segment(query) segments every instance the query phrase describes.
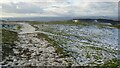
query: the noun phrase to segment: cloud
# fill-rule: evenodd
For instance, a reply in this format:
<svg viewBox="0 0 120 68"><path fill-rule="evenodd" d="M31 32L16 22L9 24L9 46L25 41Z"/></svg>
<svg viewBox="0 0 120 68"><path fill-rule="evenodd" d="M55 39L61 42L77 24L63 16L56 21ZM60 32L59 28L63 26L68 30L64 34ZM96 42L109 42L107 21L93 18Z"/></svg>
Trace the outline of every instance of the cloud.
<svg viewBox="0 0 120 68"><path fill-rule="evenodd" d="M74 0L4 0L0 0L1 3L5 3L12 2L16 3L21 2L62 2L67 1L72 2L73 1L74 3ZM120 0L75 0L77 2L118 2Z"/></svg>
<svg viewBox="0 0 120 68"><path fill-rule="evenodd" d="M3 6L0 9L1 10L3 11L2 16L14 16L12 17L19 16L21 17L26 16L69 16L67 17L76 16L117 16L118 14L118 5L117 1L119 0L93 0L91 1L93 2L89 2L92 0L44 0L45 1L41 0L23 0L25 1L17 0L3 0L5 1L0 1L0 6ZM105 2L105 1L109 1L110 2Z"/></svg>
<svg viewBox="0 0 120 68"><path fill-rule="evenodd" d="M12 3L6 4L2 4L2 12L11 13L42 13L42 8L41 7L30 3L25 3L21 2L19 3Z"/></svg>
<svg viewBox="0 0 120 68"><path fill-rule="evenodd" d="M86 3L85 6L81 7L75 6L77 8L73 8L73 11L71 11L75 14L81 15L85 15L88 16L86 15L97 16L114 16L118 15L118 3L116 2L88 2L90 3Z"/></svg>

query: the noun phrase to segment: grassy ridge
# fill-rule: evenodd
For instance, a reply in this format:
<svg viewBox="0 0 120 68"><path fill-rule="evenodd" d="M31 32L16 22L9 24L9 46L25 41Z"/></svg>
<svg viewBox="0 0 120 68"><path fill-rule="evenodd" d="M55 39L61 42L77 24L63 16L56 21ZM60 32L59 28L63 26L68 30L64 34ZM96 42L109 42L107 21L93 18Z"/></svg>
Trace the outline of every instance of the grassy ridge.
<svg viewBox="0 0 120 68"><path fill-rule="evenodd" d="M69 55L65 52L63 48L59 47L59 43L58 43L54 40L49 38L48 35L46 35L42 33L38 33L38 38L41 38L47 40L50 44L56 48L56 51L57 53L63 55L60 57L68 57Z"/></svg>
<svg viewBox="0 0 120 68"><path fill-rule="evenodd" d="M79 22L67 21L55 21L51 22L28 22L33 25L46 24L50 24L48 25L52 24L52 25L56 24L63 25L76 25L87 26L94 25L100 28L106 28L104 27L108 26L112 27L112 25L103 24L101 23L89 22L77 21Z"/></svg>
<svg viewBox="0 0 120 68"><path fill-rule="evenodd" d="M119 29L120 29L120 25L116 26L112 26Z"/></svg>
<svg viewBox="0 0 120 68"><path fill-rule="evenodd" d="M18 37L17 32L10 31L8 30L2 29L2 42L3 44L10 43L14 43L14 41L16 41Z"/></svg>
<svg viewBox="0 0 120 68"><path fill-rule="evenodd" d="M119 65L120 61L120 60L116 59L118 58L113 58L113 59L106 61L102 66L101 64L101 68L120 68L120 63Z"/></svg>

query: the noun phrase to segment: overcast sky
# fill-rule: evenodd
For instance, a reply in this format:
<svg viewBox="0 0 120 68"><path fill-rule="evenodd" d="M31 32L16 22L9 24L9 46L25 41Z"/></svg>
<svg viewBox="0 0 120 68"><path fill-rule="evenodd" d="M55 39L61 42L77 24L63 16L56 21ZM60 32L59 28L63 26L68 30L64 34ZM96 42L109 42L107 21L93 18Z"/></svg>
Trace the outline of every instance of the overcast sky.
<svg viewBox="0 0 120 68"><path fill-rule="evenodd" d="M0 0L0 17L37 17L35 16L40 17L64 17L62 16L67 17L71 17L88 16L106 16L110 17L112 16L114 17L118 15L118 1L120 0L23 0L25 1L19 0Z"/></svg>

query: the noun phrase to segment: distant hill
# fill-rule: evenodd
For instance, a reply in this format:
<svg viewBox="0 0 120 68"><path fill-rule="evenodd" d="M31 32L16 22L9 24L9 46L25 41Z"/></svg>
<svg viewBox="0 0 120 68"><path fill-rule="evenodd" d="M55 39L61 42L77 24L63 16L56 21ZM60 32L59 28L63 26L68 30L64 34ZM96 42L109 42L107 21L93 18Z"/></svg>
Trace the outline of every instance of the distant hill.
<svg viewBox="0 0 120 68"><path fill-rule="evenodd" d="M87 18L73 17L18 17L12 18L14 17L10 18L2 18L1 22L2 20L2 22L9 21L14 21L18 22L22 21L20 22L25 21L33 21L44 22L57 21L65 21L74 20L78 20L86 22L90 22L103 23L111 23L113 25L120 25L120 21L115 20L111 18L107 19L109 18L100 17L102 18L92 17L94 16ZM91 18L92 18L92 19L91 20Z"/></svg>
<svg viewBox="0 0 120 68"><path fill-rule="evenodd" d="M107 19L74 19L72 20L77 20L85 22L89 22L102 23L111 23L113 25L120 25L120 21L111 20Z"/></svg>

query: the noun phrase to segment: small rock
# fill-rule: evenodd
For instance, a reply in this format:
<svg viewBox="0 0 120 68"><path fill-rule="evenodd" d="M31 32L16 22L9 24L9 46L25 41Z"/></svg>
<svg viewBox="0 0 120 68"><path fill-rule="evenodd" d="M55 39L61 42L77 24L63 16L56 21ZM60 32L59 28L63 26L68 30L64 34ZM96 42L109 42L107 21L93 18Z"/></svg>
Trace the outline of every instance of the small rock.
<svg viewBox="0 0 120 68"><path fill-rule="evenodd" d="M18 65L20 63L15 62L17 63L14 63L14 65Z"/></svg>
<svg viewBox="0 0 120 68"><path fill-rule="evenodd" d="M47 54L45 54L44 57L47 58L50 56Z"/></svg>
<svg viewBox="0 0 120 68"><path fill-rule="evenodd" d="M63 63L61 62L63 61L55 59L54 61L59 63Z"/></svg>
<svg viewBox="0 0 120 68"><path fill-rule="evenodd" d="M31 54L32 57L36 55L35 52Z"/></svg>
<svg viewBox="0 0 120 68"><path fill-rule="evenodd" d="M32 54L29 52L27 52L26 55L29 56Z"/></svg>
<svg viewBox="0 0 120 68"><path fill-rule="evenodd" d="M18 60L16 59L12 60L15 62Z"/></svg>
<svg viewBox="0 0 120 68"><path fill-rule="evenodd" d="M27 56L25 56L24 54L20 56L23 58L27 58Z"/></svg>
<svg viewBox="0 0 120 68"><path fill-rule="evenodd" d="M31 66L31 63L26 63L23 65L27 66Z"/></svg>
<svg viewBox="0 0 120 68"><path fill-rule="evenodd" d="M39 51L39 53L42 53L44 51Z"/></svg>

